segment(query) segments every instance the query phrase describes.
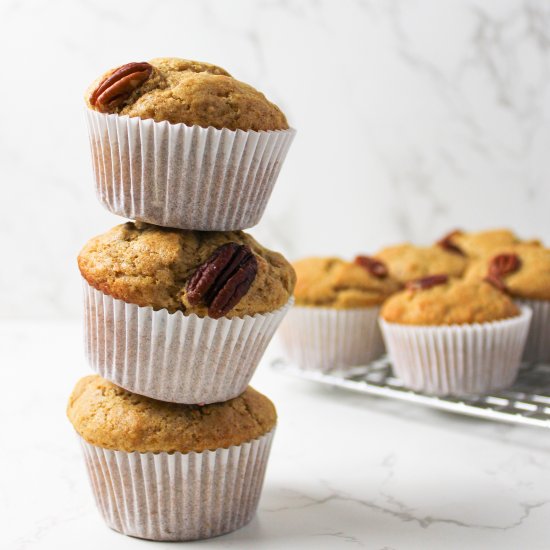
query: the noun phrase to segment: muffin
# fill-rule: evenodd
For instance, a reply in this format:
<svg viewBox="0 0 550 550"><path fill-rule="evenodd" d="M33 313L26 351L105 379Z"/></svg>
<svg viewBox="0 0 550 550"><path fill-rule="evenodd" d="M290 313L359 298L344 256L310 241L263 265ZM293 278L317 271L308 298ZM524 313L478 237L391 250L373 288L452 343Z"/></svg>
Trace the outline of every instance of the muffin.
<svg viewBox="0 0 550 550"><path fill-rule="evenodd" d="M85 94L92 155L98 198L105 207L115 214L164 226L200 230L238 230L256 225L262 215L295 132L289 125L283 112L256 89L234 78L226 70L211 64L175 58L160 58L145 62L131 62L108 71L93 82Z"/></svg>
<svg viewBox="0 0 550 550"><path fill-rule="evenodd" d="M470 258L484 258L491 254L494 250L504 246L508 246L518 244L522 242L533 245L540 245L539 241L534 240L530 241L522 241L515 233L508 229L491 229L478 232L465 232L458 230L451 232L440 240L437 244L449 250L462 253Z"/></svg>
<svg viewBox="0 0 550 550"><path fill-rule="evenodd" d="M225 70L212 64L175 58L157 58L149 62L131 63L109 70L97 79L86 92L85 99L89 108L102 113L124 115L174 124L182 123L190 126L213 127L218 129L266 131L289 129L286 117L278 107L266 99L264 95L249 85L235 79Z"/></svg>
<svg viewBox="0 0 550 550"><path fill-rule="evenodd" d="M452 279L445 275L435 275L407 283L406 289L389 298L382 307L380 324L389 355L396 374L408 388L437 395L459 395L471 393L482 393L508 387L514 382L519 368L532 311L526 307L518 308L507 295L488 282Z"/></svg>
<svg viewBox="0 0 550 550"><path fill-rule="evenodd" d="M297 276L295 295L296 303L281 326L280 333L283 346L289 359L300 368L318 370L323 372L366 364L383 354L384 348L377 321L380 306L385 299L401 287L389 274L386 267L382 262L366 256L358 256L353 263L337 258L307 258L294 263Z"/></svg>
<svg viewBox="0 0 550 550"><path fill-rule="evenodd" d="M464 276L470 280L479 280L488 279L495 285L504 290L520 304L525 305L532 309L533 315L524 354L524 361L550 363L550 249L523 243L494 249L491 257L474 261Z"/></svg>
<svg viewBox="0 0 550 550"><path fill-rule="evenodd" d="M374 256L386 264L392 277L403 283L420 278L437 274L445 274L451 277L460 277L466 268L467 260L463 254L437 246L419 246L408 243L405 243L384 248Z"/></svg>
<svg viewBox="0 0 550 550"><path fill-rule="evenodd" d="M249 522L257 509L276 421L276 411L270 400L250 387L237 397L226 402L203 406L174 404L158 401L131 393L97 376L87 376L78 382L69 400L66 414L80 438L93 491L100 512L109 527L127 535L154 540L191 540L212 537L238 529Z"/></svg>
<svg viewBox="0 0 550 550"><path fill-rule="evenodd" d="M78 258L79 269L85 281L85 326L87 355L93 369L109 380L131 391L157 399L181 403L208 403L230 399L244 391L269 341L292 302L295 274L291 265L278 253L265 249L248 234L241 232L205 232L168 229L137 222L128 222L90 240L83 248Z"/></svg>

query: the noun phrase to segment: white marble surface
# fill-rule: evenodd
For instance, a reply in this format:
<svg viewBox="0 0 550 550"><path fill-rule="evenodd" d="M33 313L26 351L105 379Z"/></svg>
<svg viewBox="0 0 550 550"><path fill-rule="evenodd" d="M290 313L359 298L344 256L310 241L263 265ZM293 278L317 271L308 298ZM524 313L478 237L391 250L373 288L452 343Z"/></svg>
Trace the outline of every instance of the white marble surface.
<svg viewBox="0 0 550 550"><path fill-rule="evenodd" d="M550 240L550 185L550 3L544 0L167 0L50 0L5 0L0 3L0 43L3 47L0 146L0 239L4 269L0 269L0 317L79 318L79 282L74 258L85 240L120 221L104 211L95 200L81 95L89 82L108 67L164 54L218 62L237 77L258 87L282 107L299 132L262 223L253 231L262 241L294 257L314 253L350 255L404 239L430 241L454 226L473 228L509 224L525 236L537 235Z"/></svg>
<svg viewBox="0 0 550 550"><path fill-rule="evenodd" d="M245 529L210 541L187 543L185 547L256 549L304 548L329 549L365 548L372 550L488 550L548 549L550 542L550 441L547 431L487 422L431 411L405 404L329 390L273 372L264 363L254 379L254 386L268 394L278 406L280 421L257 517ZM168 548L164 545L121 536L105 527L93 503L77 441L63 410L76 379L88 372L82 353L80 325L72 323L0 323L0 419L0 524L2 532L0 547L7 550ZM265 360L278 354L275 344Z"/></svg>

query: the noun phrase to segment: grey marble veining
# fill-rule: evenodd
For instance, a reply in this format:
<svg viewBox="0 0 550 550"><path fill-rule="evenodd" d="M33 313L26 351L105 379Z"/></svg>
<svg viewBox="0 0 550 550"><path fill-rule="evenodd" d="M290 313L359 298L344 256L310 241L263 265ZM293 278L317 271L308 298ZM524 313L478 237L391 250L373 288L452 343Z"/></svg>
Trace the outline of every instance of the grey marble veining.
<svg viewBox="0 0 550 550"><path fill-rule="evenodd" d="M285 111L298 132L262 223L252 232L267 245L281 249L291 257L317 253L350 256L358 251L371 252L383 244L409 239L427 243L453 227L477 228L509 225L526 237L536 235L550 242L550 161L550 4L541 0L454 0L446 3L433 0L311 0L300 2L289 0L191 0L59 1L47 3L13 0L0 4L0 40L10 54L3 59L4 83L0 95L4 106L0 142L0 180L2 188L0 238L3 251L0 290L0 317L78 317L80 309L79 279L74 256L86 239L117 223L117 218L104 211L94 197L91 165L84 120L82 94L89 82L108 66L169 54L214 61L262 90Z"/></svg>
<svg viewBox="0 0 550 550"><path fill-rule="evenodd" d="M229 535L197 543L202 548L266 549L295 548L336 550L350 548L409 550L491 550L547 550L550 483L549 445L547 430L507 425L438 412L390 400L331 390L277 373L266 366L279 352L273 345L252 384L273 399L280 416L257 515L248 526ZM82 354L79 323L0 322L0 385L6 389L0 402L0 418L15 420L2 423L0 483L0 511L3 547L12 550L49 550L113 548L166 547L120 535L106 527L95 507L78 441L63 411L76 379L90 373Z"/></svg>

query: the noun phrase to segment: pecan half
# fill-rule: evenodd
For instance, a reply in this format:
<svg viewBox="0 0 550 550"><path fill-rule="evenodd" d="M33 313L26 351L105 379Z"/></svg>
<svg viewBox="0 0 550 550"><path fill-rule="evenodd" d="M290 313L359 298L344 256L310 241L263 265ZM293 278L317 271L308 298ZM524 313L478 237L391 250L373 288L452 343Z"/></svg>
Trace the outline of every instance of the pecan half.
<svg viewBox="0 0 550 550"><path fill-rule="evenodd" d="M509 254L500 254L492 258L489 263L488 270L488 275L501 278L518 270L521 265L521 260L517 254L507 253Z"/></svg>
<svg viewBox="0 0 550 550"><path fill-rule="evenodd" d="M187 284L187 299L191 305L197 305L203 302L208 306L208 315L216 319L224 316L237 304L248 291L256 276L258 268L257 259L249 247L235 243L228 243L218 248L194 273Z"/></svg>
<svg viewBox="0 0 550 550"><path fill-rule="evenodd" d="M445 274L437 274L409 281L405 285L406 288L410 290L423 290L431 288L435 286L447 283L449 277Z"/></svg>
<svg viewBox="0 0 550 550"><path fill-rule="evenodd" d="M103 80L92 93L89 100L91 105L101 112L107 112L121 105L131 94L136 89L144 83L149 77L153 69L152 65L146 62L131 62L120 67Z"/></svg>
<svg viewBox="0 0 550 550"><path fill-rule="evenodd" d="M388 276L388 270L385 264L379 260L372 257L359 255L355 258L354 263L366 269L369 273L378 278L384 278Z"/></svg>
<svg viewBox="0 0 550 550"><path fill-rule="evenodd" d="M454 230L446 235L435 243L437 245L448 251L464 256L465 254L463 250L457 245L453 242L453 238L458 235L462 234L462 231L458 230Z"/></svg>
<svg viewBox="0 0 550 550"><path fill-rule="evenodd" d="M487 282L491 284L496 288L504 292L508 290L503 279L505 276L518 270L522 264L518 254L506 253L504 254L500 254L492 258L489 263L487 276L483 279Z"/></svg>

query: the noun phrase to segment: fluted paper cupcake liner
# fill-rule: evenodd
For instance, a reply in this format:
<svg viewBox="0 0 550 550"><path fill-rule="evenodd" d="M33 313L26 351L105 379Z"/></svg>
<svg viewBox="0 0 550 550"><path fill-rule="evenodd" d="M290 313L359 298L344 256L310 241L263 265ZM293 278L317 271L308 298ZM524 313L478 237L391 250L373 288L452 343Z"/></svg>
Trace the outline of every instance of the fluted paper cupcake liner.
<svg viewBox="0 0 550 550"><path fill-rule="evenodd" d="M127 535L161 541L179 541L209 538L239 529L252 520L258 506L274 430L264 436L237 446L198 453L144 453L109 450L92 445L80 438L95 499L100 512L108 526Z"/></svg>
<svg viewBox="0 0 550 550"><path fill-rule="evenodd" d="M523 305L529 307L533 313L523 357L524 361L535 363L545 363L550 364L550 301L522 299L518 301L519 305Z"/></svg>
<svg viewBox="0 0 550 550"><path fill-rule="evenodd" d="M194 314L185 315L181 312L170 313L164 309L159 311L118 300L97 290L84 281L85 313L85 351L91 367L104 378L132 392L164 401L190 404L226 401L239 395L245 390L272 336L292 303L293 299L277 311L238 318L201 318Z"/></svg>
<svg viewBox="0 0 550 550"><path fill-rule="evenodd" d="M300 368L325 372L355 366L364 365L377 358L384 352L384 346L378 323L379 307L339 310L331 308L294 306L289 312L282 324L279 333L283 348L289 360Z"/></svg>
<svg viewBox="0 0 550 550"><path fill-rule="evenodd" d="M437 395L458 395L483 393L508 387L513 384L518 372L532 314L529 308L522 306L520 316L499 321L477 324L441 326L422 326L402 325L379 320L386 345L396 376L402 380L405 386L415 390Z"/></svg>
<svg viewBox="0 0 550 550"><path fill-rule="evenodd" d="M199 230L237 230L254 226L260 221L295 133L294 129L270 131L249 131L207 128L102 113L87 109L87 117L97 194L99 201L112 213L162 226Z"/></svg>

